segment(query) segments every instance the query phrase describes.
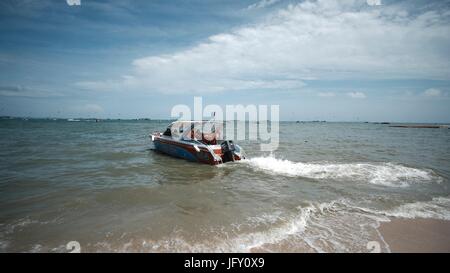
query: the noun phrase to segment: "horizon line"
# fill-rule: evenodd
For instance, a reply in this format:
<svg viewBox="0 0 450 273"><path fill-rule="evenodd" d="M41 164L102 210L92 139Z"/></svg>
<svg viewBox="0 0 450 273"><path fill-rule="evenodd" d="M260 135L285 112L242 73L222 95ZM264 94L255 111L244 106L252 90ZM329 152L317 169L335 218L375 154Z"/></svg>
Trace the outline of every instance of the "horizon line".
<svg viewBox="0 0 450 273"><path fill-rule="evenodd" d="M93 120L115 121L119 120L128 121L176 121L179 119L169 118L150 118L146 117L134 118L98 118L66 117L41 117L19 116L13 116L3 115L5 116L0 116L0 120L7 120L16 119L27 120L31 119L36 120L78 120L82 121ZM367 120L358 121L342 120L338 120L334 121L317 119L312 120L280 120L277 122L296 122L303 123L301 122L316 123L373 123L377 124L402 123L431 124L450 124L450 121L442 122L435 122L437 121L430 122L408 121L389 121L383 120L381 121L377 120L373 121ZM240 121L249 122L249 120L239 120L235 119L231 120L224 120L222 121ZM251 122L266 122L268 121L273 122L270 120L259 120Z"/></svg>

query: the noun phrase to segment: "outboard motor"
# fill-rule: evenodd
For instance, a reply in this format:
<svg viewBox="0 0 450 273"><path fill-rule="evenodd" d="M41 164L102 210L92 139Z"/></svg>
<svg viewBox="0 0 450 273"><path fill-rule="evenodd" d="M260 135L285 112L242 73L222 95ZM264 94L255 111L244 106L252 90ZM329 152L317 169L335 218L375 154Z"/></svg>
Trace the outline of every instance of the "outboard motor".
<svg viewBox="0 0 450 273"><path fill-rule="evenodd" d="M223 157L222 155L223 163L225 163L230 161L234 161L234 156L235 146L233 142L234 141L228 140L221 142L221 146Z"/></svg>

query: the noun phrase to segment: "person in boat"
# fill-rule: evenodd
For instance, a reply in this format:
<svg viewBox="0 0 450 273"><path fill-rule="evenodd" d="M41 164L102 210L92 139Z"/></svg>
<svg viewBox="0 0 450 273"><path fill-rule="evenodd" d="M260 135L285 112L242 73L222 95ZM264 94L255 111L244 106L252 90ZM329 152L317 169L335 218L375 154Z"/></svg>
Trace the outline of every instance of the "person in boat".
<svg viewBox="0 0 450 273"><path fill-rule="evenodd" d="M215 131L215 127L214 125L211 129L211 133L203 133L202 136L202 140L205 144L210 145L217 145L217 138L219 137L219 133Z"/></svg>
<svg viewBox="0 0 450 273"><path fill-rule="evenodd" d="M202 128L207 131L202 132L201 131L200 129L196 128L194 123L192 123L189 129L184 134L183 131L183 126L180 126L180 130L181 138L184 140L196 140L201 142L207 145L217 145L218 138L220 137L220 132L216 128L214 124L210 129L210 132L208 132L207 128L204 127ZM169 136L177 137L178 136L178 132L176 128L173 129L173 132L171 127L169 127L164 133L164 135Z"/></svg>
<svg viewBox="0 0 450 273"><path fill-rule="evenodd" d="M179 124L171 124L162 135L173 137L179 139L181 134L181 139L186 140L196 140L201 142L207 145L217 145L220 133L217 127L213 124L208 133L206 129L206 131L201 133L201 129L195 128L194 123L192 123L189 129L183 128L183 125ZM179 126L179 131L177 130L177 126ZM185 132L184 134L184 130L186 130ZM205 129L207 128L202 127Z"/></svg>
<svg viewBox="0 0 450 273"><path fill-rule="evenodd" d="M207 145L215 145L217 144L216 133L202 133L199 129L195 130L193 128L190 132L190 138L201 142Z"/></svg>

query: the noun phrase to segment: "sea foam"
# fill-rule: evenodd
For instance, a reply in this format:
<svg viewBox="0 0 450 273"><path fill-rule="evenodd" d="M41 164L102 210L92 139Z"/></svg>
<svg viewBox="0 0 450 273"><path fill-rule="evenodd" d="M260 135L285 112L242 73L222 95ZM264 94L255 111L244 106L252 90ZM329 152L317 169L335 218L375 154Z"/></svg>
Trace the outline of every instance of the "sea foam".
<svg viewBox="0 0 450 273"><path fill-rule="evenodd" d="M397 207L391 210L385 211L384 214L388 216L403 218L428 218L446 220L450 220L450 199L445 197L436 197L429 201L422 201L404 204Z"/></svg>
<svg viewBox="0 0 450 273"><path fill-rule="evenodd" d="M249 218L241 224L248 225L249 229L245 231L238 229L229 232L222 229L208 231L208 240L192 241L189 236L180 230L166 237L155 241L148 238L141 240L120 241L115 242L107 241L90 244L87 248L94 252L131 252L222 252L283 251L295 249L299 251L326 252L368 252L367 243L374 240L380 242L381 252L390 252L390 248L378 231L379 223L389 221L390 217L411 218L429 218L450 220L450 197L436 197L431 200L418 202L406 203L389 210L378 210L360 207L347 199L342 199L326 202L314 202L298 207L289 213L276 210L270 213L265 213ZM29 250L38 252L46 250L38 245ZM62 247L50 251L63 252L66 250Z"/></svg>

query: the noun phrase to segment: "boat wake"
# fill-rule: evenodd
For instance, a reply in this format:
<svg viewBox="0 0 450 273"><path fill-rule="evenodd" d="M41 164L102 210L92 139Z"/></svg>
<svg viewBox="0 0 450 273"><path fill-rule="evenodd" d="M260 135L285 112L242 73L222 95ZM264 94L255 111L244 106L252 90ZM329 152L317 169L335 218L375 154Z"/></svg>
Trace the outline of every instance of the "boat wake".
<svg viewBox="0 0 450 273"><path fill-rule="evenodd" d="M393 163L311 163L293 162L289 160L279 159L272 156L266 157L257 157L242 161L254 168L264 171L271 174L282 175L293 177L302 177L314 179L344 179L358 181L367 181L372 184L394 187L406 187L413 183L430 182L435 181L439 183L442 179L430 169L418 169Z"/></svg>

